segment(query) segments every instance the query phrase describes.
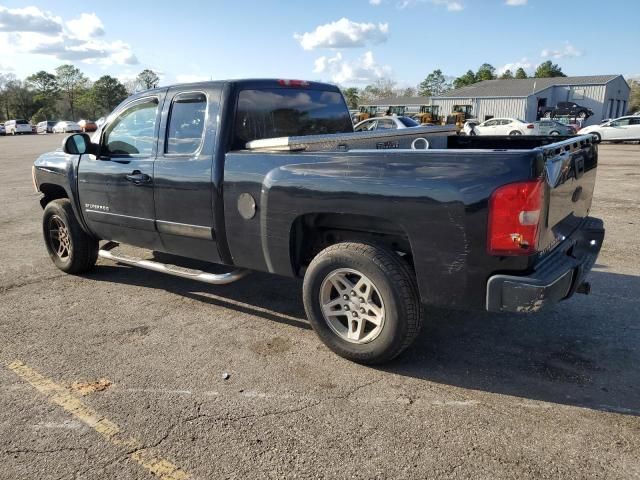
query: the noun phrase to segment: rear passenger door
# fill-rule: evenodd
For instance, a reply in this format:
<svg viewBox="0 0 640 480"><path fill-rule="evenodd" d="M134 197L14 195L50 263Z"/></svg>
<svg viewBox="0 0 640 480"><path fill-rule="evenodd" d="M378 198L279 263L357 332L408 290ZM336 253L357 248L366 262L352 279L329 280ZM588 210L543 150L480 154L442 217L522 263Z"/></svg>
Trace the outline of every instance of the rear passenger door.
<svg viewBox="0 0 640 480"><path fill-rule="evenodd" d="M218 262L220 258L215 240L214 217L217 195L213 187L214 165L214 154L218 125L220 90L216 87L188 89L174 88L168 92L163 108L158 153L154 167L154 191L156 226L160 236L163 250L168 253L214 262Z"/></svg>

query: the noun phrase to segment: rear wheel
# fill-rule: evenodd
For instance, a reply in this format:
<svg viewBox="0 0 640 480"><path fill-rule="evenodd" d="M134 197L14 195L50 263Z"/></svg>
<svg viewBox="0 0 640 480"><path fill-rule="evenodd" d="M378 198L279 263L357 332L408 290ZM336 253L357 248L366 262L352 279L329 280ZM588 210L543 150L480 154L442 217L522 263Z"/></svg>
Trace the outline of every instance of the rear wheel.
<svg viewBox="0 0 640 480"><path fill-rule="evenodd" d="M84 232L74 214L69 199L58 199L47 204L43 216L43 233L46 247L50 257L55 265L61 270L67 273L81 273L91 270L97 261L98 251L98 241Z"/></svg>
<svg viewBox="0 0 640 480"><path fill-rule="evenodd" d="M552 136L557 136L561 134L557 131L551 131L550 134Z"/></svg>
<svg viewBox="0 0 640 480"><path fill-rule="evenodd" d="M509 133L510 136L518 136L523 134L519 131L515 130Z"/></svg>
<svg viewBox="0 0 640 480"><path fill-rule="evenodd" d="M331 246L320 252L309 265L304 279L303 296L306 313L313 328L324 343L333 351L344 358L364 364L382 363L393 359L412 343L420 329L420 304L414 277L405 263L398 255L381 247L362 243L345 242Z"/></svg>

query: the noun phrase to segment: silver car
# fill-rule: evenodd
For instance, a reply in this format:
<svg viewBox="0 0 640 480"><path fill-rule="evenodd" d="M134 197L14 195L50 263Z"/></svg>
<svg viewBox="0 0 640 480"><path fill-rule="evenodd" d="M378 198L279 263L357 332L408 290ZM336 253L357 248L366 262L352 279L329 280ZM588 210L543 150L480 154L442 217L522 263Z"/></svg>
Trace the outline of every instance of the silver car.
<svg viewBox="0 0 640 480"><path fill-rule="evenodd" d="M386 116L382 117L376 117L367 119L357 123L354 127L354 131L358 132L363 131L386 130L411 128L420 126L420 124L411 118L403 116Z"/></svg>

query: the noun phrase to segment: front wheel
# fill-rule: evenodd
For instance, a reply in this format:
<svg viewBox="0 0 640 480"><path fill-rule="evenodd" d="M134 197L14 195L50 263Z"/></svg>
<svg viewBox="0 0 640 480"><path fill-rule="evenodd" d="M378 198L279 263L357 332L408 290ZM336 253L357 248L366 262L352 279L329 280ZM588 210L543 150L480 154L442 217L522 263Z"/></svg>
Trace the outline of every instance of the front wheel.
<svg viewBox="0 0 640 480"><path fill-rule="evenodd" d="M73 274L86 272L93 268L97 260L99 244L97 240L84 232L76 218L68 199L57 199L47 204L43 216L43 233L46 247L50 257L55 265L64 272Z"/></svg>
<svg viewBox="0 0 640 480"><path fill-rule="evenodd" d="M333 351L344 358L363 364L374 364L386 362L397 356L410 345L420 331L421 309L415 279L408 266L397 254L379 246L361 243L344 242L328 247L319 253L310 264L304 279L303 290L304 306L311 325L323 342Z"/></svg>

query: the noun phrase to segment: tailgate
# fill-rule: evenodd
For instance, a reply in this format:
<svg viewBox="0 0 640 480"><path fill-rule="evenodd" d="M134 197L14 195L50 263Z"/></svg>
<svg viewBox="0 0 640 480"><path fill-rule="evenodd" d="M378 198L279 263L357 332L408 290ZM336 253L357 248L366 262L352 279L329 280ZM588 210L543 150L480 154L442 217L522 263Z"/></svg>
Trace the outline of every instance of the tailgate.
<svg viewBox="0 0 640 480"><path fill-rule="evenodd" d="M541 251L549 251L578 227L588 215L591 207L597 168L597 146L592 136L584 135L542 147L545 163L545 176L547 184L547 193L546 215L543 215L539 241L539 247Z"/></svg>

